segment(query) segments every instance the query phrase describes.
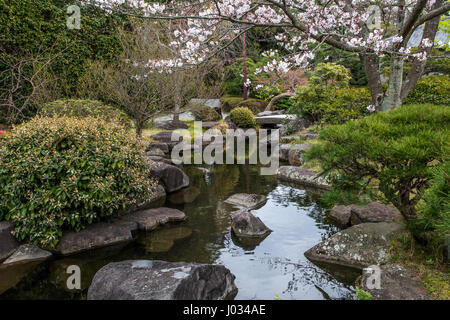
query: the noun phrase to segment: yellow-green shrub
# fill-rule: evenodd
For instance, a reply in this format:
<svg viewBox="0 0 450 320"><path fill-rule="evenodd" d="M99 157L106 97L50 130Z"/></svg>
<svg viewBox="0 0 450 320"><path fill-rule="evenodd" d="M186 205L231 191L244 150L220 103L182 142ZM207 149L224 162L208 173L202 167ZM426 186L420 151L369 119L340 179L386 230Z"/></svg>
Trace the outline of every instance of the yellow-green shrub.
<svg viewBox="0 0 450 320"><path fill-rule="evenodd" d="M450 75L431 75L423 78L417 83L415 87L406 99L405 103L409 104L422 103L428 103L444 105L450 105Z"/></svg>
<svg viewBox="0 0 450 320"><path fill-rule="evenodd" d="M268 102L263 100L255 99L248 99L243 101L238 104L238 107L245 107L251 110L253 114L257 114L260 112L264 111L264 110L268 104Z"/></svg>
<svg viewBox="0 0 450 320"><path fill-rule="evenodd" d="M220 114L213 108L204 105L201 105L191 108L191 111L194 116L195 120L202 121L217 121L221 119L222 118Z"/></svg>
<svg viewBox="0 0 450 320"><path fill-rule="evenodd" d="M256 124L254 116L251 110L245 107L237 107L231 111L230 115L230 119L237 127L244 128L252 128L256 126Z"/></svg>
<svg viewBox="0 0 450 320"><path fill-rule="evenodd" d="M62 235L62 230L68 229L77 231L95 221L107 220L137 201L147 199L154 190L155 182L149 178L149 167L142 156L144 148L126 128L114 122L88 117L81 119L66 117L38 117L13 129L6 137L0 140L0 220L9 220L15 224L14 234L18 240L23 240L43 246L55 246Z"/></svg>
<svg viewBox="0 0 450 320"><path fill-rule="evenodd" d="M113 106L107 105L100 101L91 100L63 99L44 104L39 112L39 114L43 116L64 116L80 118L89 117L94 117L104 119L110 121L117 121L124 125L130 125L130 119L126 113Z"/></svg>

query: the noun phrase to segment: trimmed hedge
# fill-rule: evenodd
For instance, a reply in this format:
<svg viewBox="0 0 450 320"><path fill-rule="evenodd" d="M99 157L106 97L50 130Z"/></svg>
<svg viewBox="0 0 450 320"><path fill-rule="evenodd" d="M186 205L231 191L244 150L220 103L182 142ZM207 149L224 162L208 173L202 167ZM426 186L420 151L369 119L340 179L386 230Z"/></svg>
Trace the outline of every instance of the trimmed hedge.
<svg viewBox="0 0 450 320"><path fill-rule="evenodd" d="M245 107L237 107L231 111L230 115L230 119L237 127L242 128L254 128L256 125L255 118L251 110Z"/></svg>
<svg viewBox="0 0 450 320"><path fill-rule="evenodd" d="M202 121L217 121L221 119L222 118L220 114L213 108L203 105L199 105L201 106L196 106L192 108L191 109L192 114L193 113L195 120Z"/></svg>
<svg viewBox="0 0 450 320"><path fill-rule="evenodd" d="M124 125L130 125L130 118L122 111L114 107L95 100L85 100L65 99L64 99L51 102L44 105L39 112L41 116L64 116L80 118L89 117L94 117L104 119L110 121L116 121Z"/></svg>
<svg viewBox="0 0 450 320"><path fill-rule="evenodd" d="M155 182L149 178L150 168L143 156L144 148L126 128L114 122L88 117L81 119L66 117L37 117L15 128L4 138L0 139L0 221L5 219L14 223L15 227L13 234L20 241L25 241L47 247L54 247L58 242L63 230L79 230L96 221L108 220L137 201L148 199L156 186Z"/></svg>
<svg viewBox="0 0 450 320"><path fill-rule="evenodd" d="M408 96L405 101L406 104L428 103L446 105L450 105L450 75L431 75L422 78L416 85L412 91Z"/></svg>

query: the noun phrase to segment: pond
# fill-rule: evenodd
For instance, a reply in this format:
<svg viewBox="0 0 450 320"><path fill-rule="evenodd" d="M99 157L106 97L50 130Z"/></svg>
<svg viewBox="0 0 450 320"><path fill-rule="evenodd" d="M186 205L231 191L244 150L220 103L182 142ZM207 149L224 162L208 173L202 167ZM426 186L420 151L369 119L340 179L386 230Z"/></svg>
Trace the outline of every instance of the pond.
<svg viewBox="0 0 450 320"><path fill-rule="evenodd" d="M178 262L216 263L225 265L236 277L235 283L239 290L235 299L355 299L353 282L358 274L354 271L315 265L304 257L304 252L316 244L340 230L327 221L326 210L319 205L319 192L282 183L273 176L260 176L258 166L242 165L216 165L204 170L189 165L184 168L191 180L191 186L183 191L169 196L164 205L182 210L188 217L187 221L181 224L168 226L147 234L139 234L133 243L116 247L111 247L79 255L56 259L41 264L0 270L0 299L85 299L89 285L96 271L109 262L133 259L153 259ZM252 212L274 231L258 244L243 244L231 233L229 213L236 209L222 202L234 193L253 193L266 195L268 199L264 206ZM71 264L81 267L82 289L78 291L66 289L67 269Z"/></svg>

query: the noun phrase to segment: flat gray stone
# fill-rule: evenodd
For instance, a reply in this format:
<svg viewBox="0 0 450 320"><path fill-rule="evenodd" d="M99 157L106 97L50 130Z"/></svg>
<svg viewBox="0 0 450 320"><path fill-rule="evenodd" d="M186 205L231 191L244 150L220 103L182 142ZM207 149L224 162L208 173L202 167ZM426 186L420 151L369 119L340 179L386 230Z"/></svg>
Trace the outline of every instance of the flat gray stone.
<svg viewBox="0 0 450 320"><path fill-rule="evenodd" d="M107 264L97 272L88 291L87 300L220 300L232 297L238 292L234 282L235 276L225 267L221 265L214 265L190 263L177 263L160 261L140 260L131 260Z"/></svg>
<svg viewBox="0 0 450 320"><path fill-rule="evenodd" d="M388 261L389 242L392 237L404 229L403 225L396 223L389 223L382 222L378 223L365 223L353 226L337 233L313 247L304 253L306 257L312 261L320 262L362 269L371 265L377 265L385 263Z"/></svg>
<svg viewBox="0 0 450 320"><path fill-rule="evenodd" d="M2 221L1 223L0 221L0 262L1 262L9 257L19 246L19 244L16 239L12 236L11 232L13 231L14 227L15 226L11 223L6 221Z"/></svg>
<svg viewBox="0 0 450 320"><path fill-rule="evenodd" d="M121 217L121 220L124 221L137 223L139 230L151 231L162 225L167 223L172 222L184 221L186 218L185 214L180 210L163 207L159 208L151 209L134 212L125 215Z"/></svg>
<svg viewBox="0 0 450 320"><path fill-rule="evenodd" d="M10 257L3 262L3 265L13 265L29 263L34 262L41 262L48 259L53 255L49 252L41 249L33 245L26 244L20 246Z"/></svg>
<svg viewBox="0 0 450 320"><path fill-rule="evenodd" d="M267 116L255 117L255 120L257 124L266 125L276 125L281 124L286 121L289 120L294 120L298 117L297 116L292 114L284 114L280 115L273 115Z"/></svg>
<svg viewBox="0 0 450 320"><path fill-rule="evenodd" d="M204 105L210 107L214 109L221 109L222 105L222 104L220 101L220 99L191 99L189 103L189 104L191 107Z"/></svg>
<svg viewBox="0 0 450 320"><path fill-rule="evenodd" d="M132 235L130 229L126 227L116 224L99 222L101 223L95 223L78 232L71 231L62 233L63 235L55 249L50 250L57 254L64 255L73 254L117 244L132 241Z"/></svg>
<svg viewBox="0 0 450 320"><path fill-rule="evenodd" d="M223 202L230 204L246 208L255 208L266 203L267 199L264 195L251 194L239 193L240 194L235 194L231 196Z"/></svg>
<svg viewBox="0 0 450 320"><path fill-rule="evenodd" d="M431 300L432 298L428 290L424 286L421 278L417 269L411 266L403 266L392 264L379 266L381 273L380 285L379 289L375 288L373 283L369 277L373 274L369 270L364 273L358 281L359 282L358 286L371 294L374 300Z"/></svg>
<svg viewBox="0 0 450 320"><path fill-rule="evenodd" d="M277 171L277 177L281 180L283 180L297 184L302 185L328 190L330 189L329 183L322 177L317 177L317 173L312 170L298 167L296 166L281 166Z"/></svg>

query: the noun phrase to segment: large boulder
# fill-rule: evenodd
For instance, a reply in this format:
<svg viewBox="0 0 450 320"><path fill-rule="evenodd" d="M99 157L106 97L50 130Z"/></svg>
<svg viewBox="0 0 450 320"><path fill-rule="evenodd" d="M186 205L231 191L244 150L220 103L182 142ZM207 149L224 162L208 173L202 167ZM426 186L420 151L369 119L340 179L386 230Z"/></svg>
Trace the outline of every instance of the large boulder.
<svg viewBox="0 0 450 320"><path fill-rule="evenodd" d="M218 300L227 298L234 295L237 291L234 281L235 277L227 268L221 265L215 265L188 263L176 263L160 261L138 260L133 260L107 264L96 273L88 292L87 300Z"/></svg>
<svg viewBox="0 0 450 320"><path fill-rule="evenodd" d="M248 210L239 210L231 214L231 223L232 229L235 234L239 238L264 238L272 232L261 220L261 219L255 216Z"/></svg>
<svg viewBox="0 0 450 320"><path fill-rule="evenodd" d="M359 287L371 294L374 300L431 300L432 298L428 290L424 286L418 271L415 267L409 266L403 266L392 264L386 265L378 266L381 275L379 288L375 288L374 284L371 277L373 271L369 272L363 272L363 274L357 281Z"/></svg>
<svg viewBox="0 0 450 320"><path fill-rule="evenodd" d="M64 232L56 248L52 249L56 254L65 255L73 254L104 247L112 245L116 245L131 241L132 239L131 228L121 224L107 223L95 223L78 232L70 231Z"/></svg>
<svg viewBox="0 0 450 320"><path fill-rule="evenodd" d="M3 265L13 265L24 264L34 262L42 262L50 258L53 255L49 252L41 249L33 245L26 244L20 246L10 257L3 262Z"/></svg>
<svg viewBox="0 0 450 320"><path fill-rule="evenodd" d="M175 166L164 163L159 163L158 166L152 168L151 175L156 178L161 182L165 189L167 193L174 192L186 187L189 186L189 178L182 170Z"/></svg>
<svg viewBox="0 0 450 320"><path fill-rule="evenodd" d="M277 177L281 180L283 180L297 184L302 185L328 190L330 187L329 183L322 177L318 177L318 175L315 171L308 169L302 168L295 166L281 166L277 171Z"/></svg>
<svg viewBox="0 0 450 320"><path fill-rule="evenodd" d="M395 223L388 223L382 222L380 223L365 223L354 226L339 232L335 234L326 240L316 245L304 253L306 257L312 261L321 262L362 269L371 265L376 265L386 263L388 259L389 239L403 230L403 225Z"/></svg>
<svg viewBox="0 0 450 320"><path fill-rule="evenodd" d="M12 236L11 232L12 232L14 228L13 224L9 222L3 221L4 222L0 222L0 262L1 262L9 257L19 246L19 244L16 239Z"/></svg>
<svg viewBox="0 0 450 320"><path fill-rule="evenodd" d="M305 144L299 144L291 146L289 150L288 156L289 164L295 166L299 166L303 164L304 162L304 156L305 152L311 148L312 144L307 143Z"/></svg>
<svg viewBox="0 0 450 320"><path fill-rule="evenodd" d="M262 195L253 194L239 193L240 194L235 194L231 196L227 199L224 202L229 204L242 207L251 209L255 208L264 204L267 200L266 196Z"/></svg>
<svg viewBox="0 0 450 320"><path fill-rule="evenodd" d="M350 225L351 210L352 206L339 205L334 207L330 210L329 216L330 220L339 227L344 228L349 227Z"/></svg>
<svg viewBox="0 0 450 320"><path fill-rule="evenodd" d="M301 118L291 119L288 123L282 125L280 129L280 135L284 135L289 132L291 133L300 131L305 129L311 126L313 124L309 120Z"/></svg>
<svg viewBox="0 0 450 320"><path fill-rule="evenodd" d="M400 212L396 207L392 205L388 205L378 202L372 202L367 205L353 205L351 208L351 214L350 221L352 225L368 222L403 222L404 218Z"/></svg>
<svg viewBox="0 0 450 320"><path fill-rule="evenodd" d="M165 224L169 222L173 222L184 221L186 218L185 214L180 210L163 207L159 208L151 209L134 212L125 215L121 217L121 221L136 223L139 230L143 230L148 231L156 229L159 226Z"/></svg>

